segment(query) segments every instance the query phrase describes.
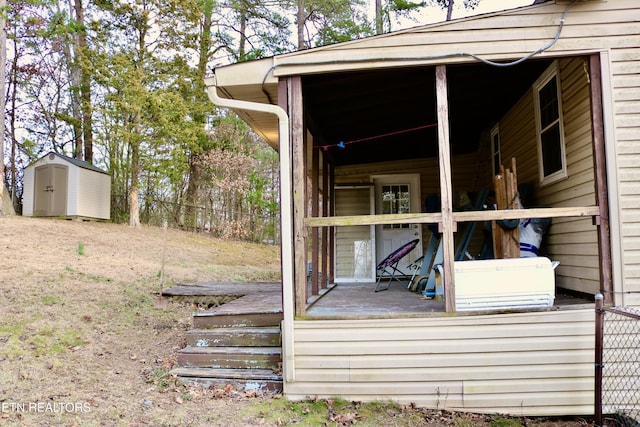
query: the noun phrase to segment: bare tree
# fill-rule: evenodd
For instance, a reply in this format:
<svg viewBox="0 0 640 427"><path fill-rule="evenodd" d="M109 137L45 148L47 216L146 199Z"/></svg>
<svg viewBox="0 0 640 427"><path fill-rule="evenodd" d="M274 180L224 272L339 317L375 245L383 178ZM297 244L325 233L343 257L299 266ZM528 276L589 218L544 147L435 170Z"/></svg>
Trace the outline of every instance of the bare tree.
<svg viewBox="0 0 640 427"><path fill-rule="evenodd" d="M6 24L5 14L6 0L0 0L0 126L1 124L0 144L0 215L4 215L4 194L5 190L4 181L4 149L5 127L5 86L6 64L6 41L5 22Z"/></svg>

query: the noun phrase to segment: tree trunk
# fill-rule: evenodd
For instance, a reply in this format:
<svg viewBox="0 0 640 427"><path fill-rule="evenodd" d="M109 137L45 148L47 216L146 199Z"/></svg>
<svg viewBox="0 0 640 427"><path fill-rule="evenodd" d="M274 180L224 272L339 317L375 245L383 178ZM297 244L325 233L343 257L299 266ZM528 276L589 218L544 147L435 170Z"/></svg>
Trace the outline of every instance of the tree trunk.
<svg viewBox="0 0 640 427"><path fill-rule="evenodd" d="M136 228L140 228L139 201L139 178L140 162L139 143L138 138L140 134L140 118L139 114L135 114L135 130L134 135L131 135L130 147L131 151L131 181L129 193L129 225Z"/></svg>
<svg viewBox="0 0 640 427"><path fill-rule="evenodd" d="M375 14L376 34L381 35L383 32L382 9L382 0L375 0Z"/></svg>
<svg viewBox="0 0 640 427"><path fill-rule="evenodd" d="M454 2L454 0L450 0L448 1L448 5L447 12L446 21L450 21L452 17L452 13Z"/></svg>
<svg viewBox="0 0 640 427"><path fill-rule="evenodd" d="M305 5L304 0L298 0L297 21L297 38L298 50L305 50L304 32L305 18L305 13L304 9Z"/></svg>
<svg viewBox="0 0 640 427"><path fill-rule="evenodd" d="M186 203L184 219L184 225L187 230L195 230L197 225L197 215L198 193L198 187L200 179L200 172L199 167L197 164L198 160L198 156L192 153L189 166L189 178L186 193Z"/></svg>
<svg viewBox="0 0 640 427"><path fill-rule="evenodd" d="M0 131L1 129L0 138L0 215L5 214L4 203L5 186L4 185L4 146L5 124L5 85L6 63L6 44L5 21L5 12L6 0L0 0L0 10L4 11L0 15Z"/></svg>
<svg viewBox="0 0 640 427"><path fill-rule="evenodd" d="M93 146L92 131L92 114L91 91L91 75L88 65L88 50L86 36L84 13L82 0L75 0L75 5L76 19L82 28L77 34L77 38L76 65L79 69L80 77L80 89L81 107L82 115L81 119L82 127L82 136L84 151L84 161L92 163Z"/></svg>

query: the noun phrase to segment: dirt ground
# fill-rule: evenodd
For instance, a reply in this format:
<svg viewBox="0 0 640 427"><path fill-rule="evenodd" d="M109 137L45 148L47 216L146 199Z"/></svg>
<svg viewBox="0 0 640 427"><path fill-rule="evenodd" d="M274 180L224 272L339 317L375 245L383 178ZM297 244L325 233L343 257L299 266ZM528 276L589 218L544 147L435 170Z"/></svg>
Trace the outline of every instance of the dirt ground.
<svg viewBox="0 0 640 427"><path fill-rule="evenodd" d="M279 251L277 247L219 240L180 231L149 227L139 229L108 223L13 217L0 217L0 423L0 424L35 425L237 425L236 414L248 401L242 396L215 398L211 391L179 388L167 374L175 359L175 352L184 345L184 332L190 328L194 306L158 300L157 295L161 285L160 271L164 271L165 287L177 282L229 280L276 280L279 276Z"/></svg>
<svg viewBox="0 0 640 427"><path fill-rule="evenodd" d="M208 390L180 385L167 373L174 364L176 351L184 346L184 334L191 326L191 314L198 308L187 303L158 299L159 289L179 282L230 281L273 281L279 278L279 248L272 246L226 241L180 231L149 227L137 228L107 223L0 216L0 421L0 425L49 426L233 426L305 424L305 412L270 419L266 415L278 400L270 396L253 396L226 389ZM329 403L323 402L332 414L325 425L494 425L482 417L456 417L449 414L428 414L413 410L411 423L400 423L397 409L369 423L353 411L337 416ZM530 425L559 426L589 425L584 419L540 421Z"/></svg>

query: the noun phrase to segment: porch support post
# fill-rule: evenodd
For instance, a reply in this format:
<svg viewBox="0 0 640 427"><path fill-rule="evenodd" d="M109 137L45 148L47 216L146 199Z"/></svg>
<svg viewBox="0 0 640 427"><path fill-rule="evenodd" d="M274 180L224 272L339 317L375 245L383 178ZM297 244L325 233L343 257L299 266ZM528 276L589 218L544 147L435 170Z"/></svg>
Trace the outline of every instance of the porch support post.
<svg viewBox="0 0 640 427"><path fill-rule="evenodd" d="M312 196L311 217L318 217L320 200L319 180L320 166L320 154L319 149L312 148ZM311 230L312 267L311 272L311 295L314 296L319 294L318 278L319 266L319 243L320 231L318 227L313 227Z"/></svg>
<svg viewBox="0 0 640 427"><path fill-rule="evenodd" d="M304 219L306 211L306 202L305 191L306 183L304 165L305 154L304 147L304 139L305 135L303 115L303 106L301 80L300 76L287 77L288 100L289 114L291 126L292 164L292 195L284 195L280 197L292 197L293 223L293 256L295 304L295 316L304 316L306 312L307 292L306 239L306 230L304 224ZM286 262L290 260L282 260Z"/></svg>
<svg viewBox="0 0 640 427"><path fill-rule="evenodd" d="M326 154L318 152L322 155L322 217L328 217L329 201L329 164ZM322 274L322 278L321 289L327 289L329 277L329 270L328 261L329 257L328 250L328 236L329 232L327 227L322 227L322 232L321 241L322 247L321 251L322 257L322 264L321 268Z"/></svg>
<svg viewBox="0 0 640 427"><path fill-rule="evenodd" d="M445 306L446 312L455 312L455 291L454 258L455 254L453 213L452 204L452 183L450 153L449 128L447 82L446 66L439 64L436 68L436 89L438 136L438 149L442 222L441 226L443 257L443 275L445 295Z"/></svg>
<svg viewBox="0 0 640 427"><path fill-rule="evenodd" d="M329 196L328 203L328 216L335 217L335 167L333 163L329 161L326 162L329 166L327 171L329 180L328 183L328 192ZM329 236L328 242L329 246L329 257L328 261L329 265L329 271L328 278L333 281L335 277L335 251L334 253L335 245L335 227L331 226L328 230Z"/></svg>
<svg viewBox="0 0 640 427"><path fill-rule="evenodd" d="M613 294L611 248L607 180L605 148L602 97L602 78L600 58L599 54L591 54L590 59L590 83L591 115L593 146L594 172L596 204L599 209L599 216L596 220L598 240L600 292L604 295L604 303L608 304L614 301Z"/></svg>

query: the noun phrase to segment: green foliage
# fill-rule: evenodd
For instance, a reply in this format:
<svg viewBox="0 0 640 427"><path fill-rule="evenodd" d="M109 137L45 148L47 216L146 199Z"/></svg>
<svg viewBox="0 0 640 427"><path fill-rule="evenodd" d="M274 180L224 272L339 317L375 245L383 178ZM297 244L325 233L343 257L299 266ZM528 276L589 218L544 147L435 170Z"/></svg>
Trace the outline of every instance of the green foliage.
<svg viewBox="0 0 640 427"><path fill-rule="evenodd" d="M242 418L258 425L266 424L271 425L303 424L308 427L334 425L358 425L376 427L383 425L388 425L389 419L394 419L394 425L402 426L421 425L424 420L420 412L407 410L399 405L392 402L371 402L367 403L347 401L339 398L319 399L291 402L284 399L272 399L255 403L250 406L241 413Z"/></svg>
<svg viewBox="0 0 640 427"><path fill-rule="evenodd" d="M520 420L512 418L507 418L500 415L493 415L490 424L491 427L520 427L524 425Z"/></svg>
<svg viewBox="0 0 640 427"><path fill-rule="evenodd" d="M9 319L6 319L6 324L0 326L0 341L3 345L0 348L0 355L8 357L17 357L27 355L41 356L46 355L54 355L85 344L79 332L69 328L60 329L53 327L47 327L34 331L28 326L26 322L13 322Z"/></svg>
<svg viewBox="0 0 640 427"><path fill-rule="evenodd" d="M84 244L82 242L78 242L77 250L77 254L81 256L84 255Z"/></svg>

